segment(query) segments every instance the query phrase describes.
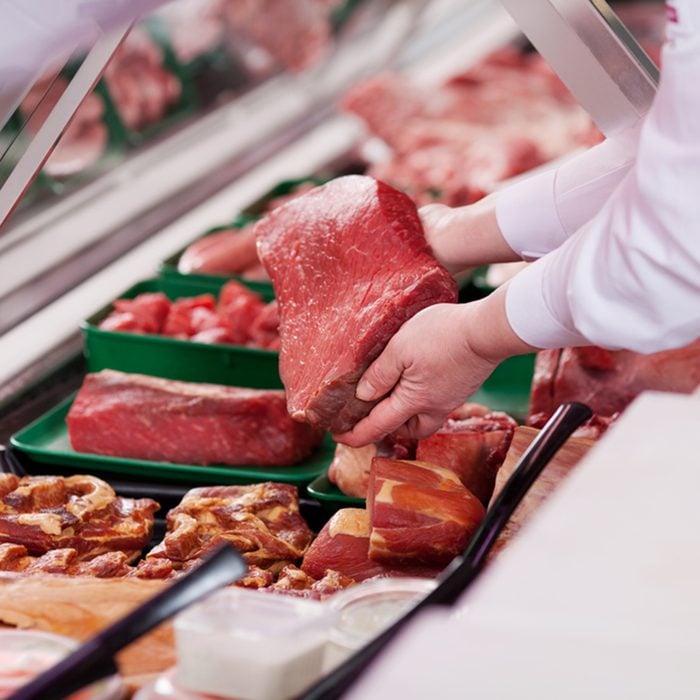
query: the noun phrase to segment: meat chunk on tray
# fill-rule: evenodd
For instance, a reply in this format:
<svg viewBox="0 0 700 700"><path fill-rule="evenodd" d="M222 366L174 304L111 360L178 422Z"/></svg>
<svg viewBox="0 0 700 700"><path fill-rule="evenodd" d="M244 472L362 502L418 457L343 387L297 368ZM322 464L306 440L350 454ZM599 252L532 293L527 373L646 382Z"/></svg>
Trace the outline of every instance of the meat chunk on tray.
<svg viewBox="0 0 700 700"><path fill-rule="evenodd" d="M291 465L307 457L318 445L322 437L320 430L292 420L287 412L284 391L262 390L177 381L143 375L104 370L87 376L67 416L67 422L71 444L76 451L112 456L190 464L257 465Z"/></svg>

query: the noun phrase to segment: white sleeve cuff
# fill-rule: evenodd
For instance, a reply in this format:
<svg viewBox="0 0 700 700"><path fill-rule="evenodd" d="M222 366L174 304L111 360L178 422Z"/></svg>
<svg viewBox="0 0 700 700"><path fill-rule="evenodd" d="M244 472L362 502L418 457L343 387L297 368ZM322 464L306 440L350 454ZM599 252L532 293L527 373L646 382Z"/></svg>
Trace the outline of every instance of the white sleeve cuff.
<svg viewBox="0 0 700 700"><path fill-rule="evenodd" d="M574 330L569 329L560 323L550 309L545 298L544 287L553 255L549 255L528 266L511 280L506 291L506 314L513 331L525 342L534 347L544 349L586 345L590 344L586 339ZM561 293L566 295L566 289L562 289Z"/></svg>
<svg viewBox="0 0 700 700"><path fill-rule="evenodd" d="M509 246L525 260L534 260L541 257L558 246L565 236L557 211L554 191L556 168L551 168L542 172L519 181L497 192L496 197L496 217L501 232Z"/></svg>

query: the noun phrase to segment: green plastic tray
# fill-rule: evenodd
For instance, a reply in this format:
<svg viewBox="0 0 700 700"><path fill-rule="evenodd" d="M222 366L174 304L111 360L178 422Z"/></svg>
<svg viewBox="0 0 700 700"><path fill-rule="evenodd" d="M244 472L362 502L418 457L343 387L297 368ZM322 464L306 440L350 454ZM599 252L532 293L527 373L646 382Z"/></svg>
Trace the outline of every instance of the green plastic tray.
<svg viewBox="0 0 700 700"><path fill-rule="evenodd" d="M318 501L328 512L334 512L342 508L364 508L366 503L365 499L349 496L344 493L334 484L329 480L327 470L326 469L306 487L307 494Z"/></svg>
<svg viewBox="0 0 700 700"><path fill-rule="evenodd" d="M185 381L214 383L255 388L282 388L278 367L278 352L225 344L208 344L155 335L102 330L97 326L113 307L110 303L81 323L84 340L84 350L88 372L96 372L106 368L132 373L138 373ZM217 295L223 283L211 280L206 284L195 284L185 280L151 279L134 285L118 298L133 298L139 294L149 292L161 292L172 299L206 293Z"/></svg>
<svg viewBox="0 0 700 700"><path fill-rule="evenodd" d="M65 419L75 396L71 396L29 425L12 436L10 440L12 446L36 462L69 467L84 472L105 472L139 477L144 480L160 479L190 483L194 485L209 484L246 484L271 480L303 486L325 471L331 462L334 451L334 443L328 435L321 446L305 461L289 467L223 466L209 466L187 465L112 457L77 452L71 448Z"/></svg>
<svg viewBox="0 0 700 700"><path fill-rule="evenodd" d="M247 207L229 223L209 229L196 239L230 228L240 228L260 218L270 200L287 194L299 185L310 182L319 185L327 181L330 177L307 177L285 180L279 183ZM215 281L221 284L231 279L235 279L245 284L259 293L273 298L274 292L271 283L266 281L248 281L237 275L210 275L198 273L181 273L178 269L179 260L186 248L182 248L161 263L158 274L163 278L170 280L178 280L183 279L201 283Z"/></svg>
<svg viewBox="0 0 700 700"><path fill-rule="evenodd" d="M482 386L469 400L474 402L481 403L496 411L504 411L522 423L527 417L529 407L531 386L534 369L535 354L511 357L500 364Z"/></svg>

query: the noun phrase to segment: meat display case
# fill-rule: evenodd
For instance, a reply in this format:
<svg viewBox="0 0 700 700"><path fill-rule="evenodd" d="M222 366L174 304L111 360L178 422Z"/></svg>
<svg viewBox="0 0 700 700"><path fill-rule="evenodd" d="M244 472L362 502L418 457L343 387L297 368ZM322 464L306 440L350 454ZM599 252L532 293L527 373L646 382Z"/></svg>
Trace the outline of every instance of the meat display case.
<svg viewBox="0 0 700 700"><path fill-rule="evenodd" d="M123 161L72 191L16 212L5 224L0 239L0 443L7 445L8 438L77 389L86 373L78 324L133 284L154 275L160 263L208 229L226 221L282 180L351 168L364 139L358 121L336 111L336 100L351 83L386 66L396 66L417 82L436 83L465 68L494 49L523 38L510 16L495 2L484 0L466 3L439 0L431 3L414 2L376 3L373 12L387 15L372 31L365 29L341 42L328 66L296 76L280 72L248 85L229 99L211 106L130 153ZM617 54L640 68L633 88L619 99L629 111L623 118L599 92L592 96L585 70L571 77L569 86L595 116L596 108L585 96L606 108L598 117L604 132L615 131L646 107L653 94L654 70L613 32ZM156 496L164 506L176 505L185 490L177 484L138 482L112 474L108 479L123 496ZM536 30L546 22L530 18L536 25L527 34L554 66L558 60ZM304 515L315 529L328 517L316 502L303 502ZM11 454L4 455L3 469L18 470L28 467ZM566 3L538 3L558 12ZM600 3L590 4L595 11L587 20L600 18ZM358 67L356 56L361 53L367 61ZM518 17L527 29L527 17Z"/></svg>

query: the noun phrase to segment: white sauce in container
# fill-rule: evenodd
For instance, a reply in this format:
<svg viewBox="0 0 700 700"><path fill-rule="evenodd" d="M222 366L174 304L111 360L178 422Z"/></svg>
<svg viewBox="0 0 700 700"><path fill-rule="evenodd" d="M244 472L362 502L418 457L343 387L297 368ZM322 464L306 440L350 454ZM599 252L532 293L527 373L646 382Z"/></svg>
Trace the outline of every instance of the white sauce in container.
<svg viewBox="0 0 700 700"><path fill-rule="evenodd" d="M400 617L412 606L436 587L436 580L413 578L384 578L359 584L333 596L328 604L337 612L336 624L331 629L324 659L324 673L329 672L353 653L371 641Z"/></svg>
<svg viewBox="0 0 700 700"><path fill-rule="evenodd" d="M297 695L320 676L328 633L335 614L328 604L238 588L222 590L198 605L193 606L175 619L175 633L178 662L176 676L177 685L186 690L242 700L282 700Z"/></svg>

